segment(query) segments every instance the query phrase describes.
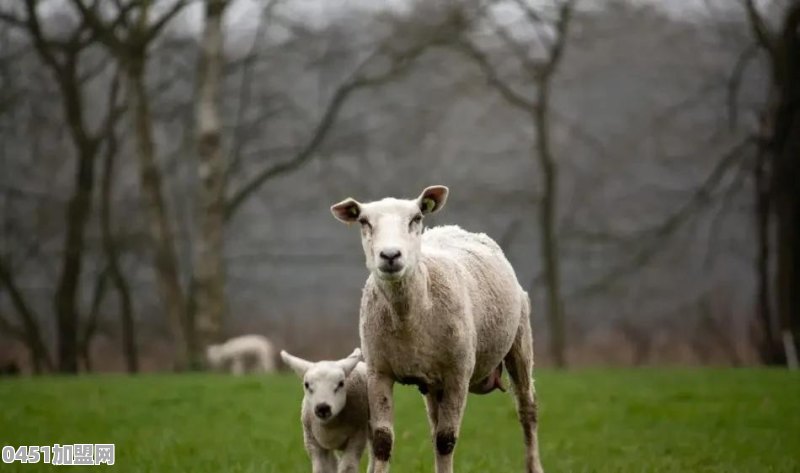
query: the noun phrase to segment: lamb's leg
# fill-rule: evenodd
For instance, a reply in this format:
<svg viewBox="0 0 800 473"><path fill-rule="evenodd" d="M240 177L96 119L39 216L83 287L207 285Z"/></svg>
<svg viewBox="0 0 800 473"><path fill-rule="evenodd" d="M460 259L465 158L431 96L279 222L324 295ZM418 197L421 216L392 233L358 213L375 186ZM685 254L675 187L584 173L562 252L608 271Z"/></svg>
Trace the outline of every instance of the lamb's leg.
<svg viewBox="0 0 800 473"><path fill-rule="evenodd" d="M272 362L271 354L265 351L261 351L263 352L259 352L258 359L259 364L261 369L264 373L270 373L274 371L273 360Z"/></svg>
<svg viewBox="0 0 800 473"><path fill-rule="evenodd" d="M312 465L312 473L336 473L337 464L335 456L333 452L325 449L320 446L314 441L309 432L304 430L304 443Z"/></svg>
<svg viewBox="0 0 800 473"><path fill-rule="evenodd" d="M393 389L394 381L390 378L377 372L370 371L368 375L368 392L371 420L371 431L374 468L374 473L387 473L389 469L389 464L393 443Z"/></svg>
<svg viewBox="0 0 800 473"><path fill-rule="evenodd" d="M436 473L453 473L453 455L463 416L468 392L468 379L458 379L450 383L446 382L443 390L434 399L438 405L438 415L434 437L436 456Z"/></svg>
<svg viewBox="0 0 800 473"><path fill-rule="evenodd" d="M526 451L526 473L544 473L539 456L537 433L537 409L535 393L532 380L533 358L533 350L531 329L527 310L522 319L510 352L505 356L505 363L513 386L516 399L519 418L523 431Z"/></svg>
<svg viewBox="0 0 800 473"><path fill-rule="evenodd" d="M374 473L375 469L375 468L372 451L372 446L371 441L368 446L368 458L367 473Z"/></svg>
<svg viewBox="0 0 800 473"><path fill-rule="evenodd" d="M231 370L232 374L238 376L244 374L244 362L243 358L239 355L235 355L231 357Z"/></svg>
<svg viewBox="0 0 800 473"><path fill-rule="evenodd" d="M338 466L337 473L358 473L360 461L367 442L366 439L366 432L354 435L348 440L347 444L338 460Z"/></svg>

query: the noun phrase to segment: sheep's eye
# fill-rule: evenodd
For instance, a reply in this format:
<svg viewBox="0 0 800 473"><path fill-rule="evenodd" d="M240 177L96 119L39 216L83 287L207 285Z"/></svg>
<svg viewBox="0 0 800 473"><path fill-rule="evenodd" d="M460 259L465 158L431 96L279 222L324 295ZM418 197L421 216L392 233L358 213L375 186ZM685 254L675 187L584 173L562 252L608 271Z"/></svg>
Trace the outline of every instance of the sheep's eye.
<svg viewBox="0 0 800 473"><path fill-rule="evenodd" d="M340 381L338 384L337 389L340 389L344 387L344 381Z"/></svg>
<svg viewBox="0 0 800 473"><path fill-rule="evenodd" d="M362 217L358 221L361 225L371 229L372 227L370 223L367 219Z"/></svg>
<svg viewBox="0 0 800 473"><path fill-rule="evenodd" d="M310 384L307 382L305 382L304 385L305 389L310 390Z"/></svg>
<svg viewBox="0 0 800 473"><path fill-rule="evenodd" d="M410 222L409 227L411 227L418 224L422 221L422 215L418 214L413 217Z"/></svg>

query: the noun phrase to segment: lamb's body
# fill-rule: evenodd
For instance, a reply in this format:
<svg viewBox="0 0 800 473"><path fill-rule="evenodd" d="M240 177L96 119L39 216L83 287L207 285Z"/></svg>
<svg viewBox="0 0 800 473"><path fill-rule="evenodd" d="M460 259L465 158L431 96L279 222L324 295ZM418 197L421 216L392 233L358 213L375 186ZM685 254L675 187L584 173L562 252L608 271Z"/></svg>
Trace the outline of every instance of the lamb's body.
<svg viewBox="0 0 800 473"><path fill-rule="evenodd" d="M275 359L276 355L273 345L267 338L260 335L244 335L229 339L223 343L215 345L210 345L207 349L207 357L211 366L218 369L224 365L230 364L230 369L233 374L239 375L244 373L249 360L256 368L267 373L275 372Z"/></svg>
<svg viewBox="0 0 800 473"><path fill-rule="evenodd" d="M370 442L369 407L366 365L361 361L362 353L357 348L349 357L338 361L324 361L313 363L282 351L281 356L285 363L303 378L304 392L301 414L305 447L311 461L313 473L358 473L360 460ZM373 464L370 457L368 473L373 473Z"/></svg>
<svg viewBox="0 0 800 473"><path fill-rule="evenodd" d="M413 274L398 282L386 283L371 275L364 288L361 306L361 336L365 358L372 368L404 384L418 384L423 391L442 390L445 378L468 376L470 386L477 387L495 371L509 352L522 319L527 296L519 285L514 271L497 244L486 235L467 232L455 225L430 229L422 234L421 259Z"/></svg>
<svg viewBox="0 0 800 473"><path fill-rule="evenodd" d="M369 434L369 407L367 393L366 365L361 361L346 380L347 400L345 406L337 416L324 423L315 416L313 410L308 404L304 403L301 414L301 419L304 431L304 437L307 450L320 449L326 451L331 454L335 451L344 451L348 446L363 445L358 453L358 460L366 446Z"/></svg>

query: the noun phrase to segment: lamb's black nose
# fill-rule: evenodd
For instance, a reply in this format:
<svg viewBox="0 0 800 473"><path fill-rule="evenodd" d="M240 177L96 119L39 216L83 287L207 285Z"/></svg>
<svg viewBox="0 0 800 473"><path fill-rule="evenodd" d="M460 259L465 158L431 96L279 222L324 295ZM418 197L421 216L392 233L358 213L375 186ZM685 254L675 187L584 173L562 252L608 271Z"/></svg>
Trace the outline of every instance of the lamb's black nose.
<svg viewBox="0 0 800 473"><path fill-rule="evenodd" d="M392 263L401 256L401 250L394 248L388 248L380 251L380 257L390 263Z"/></svg>
<svg viewBox="0 0 800 473"><path fill-rule="evenodd" d="M323 403L319 404L315 407L315 413L317 417L324 420L331 416L331 407L327 404Z"/></svg>

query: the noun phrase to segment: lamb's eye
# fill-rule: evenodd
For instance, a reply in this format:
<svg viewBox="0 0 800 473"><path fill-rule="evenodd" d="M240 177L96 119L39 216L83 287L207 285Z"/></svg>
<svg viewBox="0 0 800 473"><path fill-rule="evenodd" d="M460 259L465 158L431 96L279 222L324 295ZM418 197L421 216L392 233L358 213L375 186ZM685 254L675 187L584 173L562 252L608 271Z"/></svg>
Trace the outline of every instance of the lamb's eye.
<svg viewBox="0 0 800 473"><path fill-rule="evenodd" d="M305 382L304 385L305 389L310 390L310 384L307 382Z"/></svg>
<svg viewBox="0 0 800 473"><path fill-rule="evenodd" d="M344 381L340 381L338 384L337 389L340 389L344 387Z"/></svg>
<svg viewBox="0 0 800 473"><path fill-rule="evenodd" d="M367 228L371 229L372 227L370 223L367 219L362 217L358 221L362 226Z"/></svg>
<svg viewBox="0 0 800 473"><path fill-rule="evenodd" d="M419 224L422 220L422 215L417 215L413 217L410 222L409 227L412 227Z"/></svg>

